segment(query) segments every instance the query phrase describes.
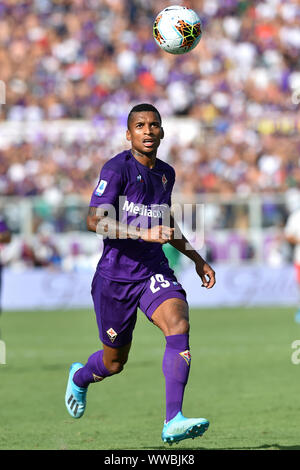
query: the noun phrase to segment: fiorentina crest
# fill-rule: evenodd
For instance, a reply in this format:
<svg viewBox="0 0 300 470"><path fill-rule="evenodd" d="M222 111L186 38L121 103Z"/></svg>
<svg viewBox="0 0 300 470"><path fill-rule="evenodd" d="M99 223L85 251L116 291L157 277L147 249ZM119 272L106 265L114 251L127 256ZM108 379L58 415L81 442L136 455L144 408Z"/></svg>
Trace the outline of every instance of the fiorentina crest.
<svg viewBox="0 0 300 470"><path fill-rule="evenodd" d="M93 373L92 375L93 375L94 382L99 382L103 380L105 378L100 376L99 376Z"/></svg>
<svg viewBox="0 0 300 470"><path fill-rule="evenodd" d="M110 329L106 331L106 332L110 339L112 343L113 343L117 336L117 334L113 328L110 328Z"/></svg>
<svg viewBox="0 0 300 470"><path fill-rule="evenodd" d="M191 359L191 355L189 350L185 350L187 351L184 351L180 353L179 353L181 357L185 360L188 365L190 365Z"/></svg>

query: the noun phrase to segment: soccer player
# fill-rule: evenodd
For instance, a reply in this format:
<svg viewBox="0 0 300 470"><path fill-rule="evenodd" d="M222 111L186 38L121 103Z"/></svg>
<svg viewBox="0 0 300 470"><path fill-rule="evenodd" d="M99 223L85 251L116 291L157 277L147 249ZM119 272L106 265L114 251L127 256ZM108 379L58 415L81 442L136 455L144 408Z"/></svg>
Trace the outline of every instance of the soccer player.
<svg viewBox="0 0 300 470"><path fill-rule="evenodd" d="M287 241L292 245L294 249L293 254L295 271L297 283L299 288L300 293L300 207L292 212L289 216L286 223L285 230L285 236ZM295 321L300 324L300 303L299 308L295 316Z"/></svg>
<svg viewBox="0 0 300 470"><path fill-rule="evenodd" d="M189 341L189 316L186 294L170 267L162 249L163 244L168 243L192 260L204 287L211 289L215 283L215 272L195 250L189 248L188 243L170 213L171 195L175 179L175 171L171 166L156 157L157 150L164 135L160 114L156 108L149 104L141 104L133 107L128 116L127 140L131 142L131 149L123 152L106 162L101 171L98 184L92 195L87 220L88 229L104 235L104 249L92 282L92 294L100 338L103 344L103 349L92 354L85 365L78 362L71 364L65 398L66 407L73 418L80 418L85 411L88 386L92 383L99 382L112 375L121 372L128 358L138 306L150 320L161 329L166 339L162 368L165 379L166 416L161 438L169 444L202 435L210 424L205 418L186 418L181 414L184 391L188 380L191 359ZM175 237L173 232L181 234Z"/></svg>

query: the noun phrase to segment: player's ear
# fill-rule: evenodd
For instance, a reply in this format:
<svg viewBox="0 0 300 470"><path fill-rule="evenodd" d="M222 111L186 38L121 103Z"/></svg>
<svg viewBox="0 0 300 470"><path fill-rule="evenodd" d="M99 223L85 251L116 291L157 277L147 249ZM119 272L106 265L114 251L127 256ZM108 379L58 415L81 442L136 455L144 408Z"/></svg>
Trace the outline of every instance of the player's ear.
<svg viewBox="0 0 300 470"><path fill-rule="evenodd" d="M127 129L126 132L126 139L129 141L131 141L131 134L129 129Z"/></svg>
<svg viewBox="0 0 300 470"><path fill-rule="evenodd" d="M161 127L160 136L161 139L165 138L164 137L164 131L163 127Z"/></svg>

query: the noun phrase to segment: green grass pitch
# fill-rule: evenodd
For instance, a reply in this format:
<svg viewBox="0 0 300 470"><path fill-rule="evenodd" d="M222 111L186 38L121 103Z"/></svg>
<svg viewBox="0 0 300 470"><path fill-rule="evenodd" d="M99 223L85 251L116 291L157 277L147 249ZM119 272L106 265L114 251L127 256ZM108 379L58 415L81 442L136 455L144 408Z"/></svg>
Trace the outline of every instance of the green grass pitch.
<svg viewBox="0 0 300 470"><path fill-rule="evenodd" d="M89 388L86 413L79 421L70 418L63 404L69 364L74 361L85 362L88 356L100 347L93 310L17 312L4 312L1 318L1 333L7 349L6 365L0 365L0 449L116 449L165 449L169 450L192 449L300 449L299 428L300 365L292 364L292 342L300 338L300 325L294 322L294 308L235 308L191 310L191 333L190 337L192 360L189 382L186 390L183 411L186 416L201 416L210 420L210 428L202 438L184 441L172 447L163 444L160 437L164 418L164 380L161 369L164 346L163 334L139 312L131 354L123 372Z"/></svg>

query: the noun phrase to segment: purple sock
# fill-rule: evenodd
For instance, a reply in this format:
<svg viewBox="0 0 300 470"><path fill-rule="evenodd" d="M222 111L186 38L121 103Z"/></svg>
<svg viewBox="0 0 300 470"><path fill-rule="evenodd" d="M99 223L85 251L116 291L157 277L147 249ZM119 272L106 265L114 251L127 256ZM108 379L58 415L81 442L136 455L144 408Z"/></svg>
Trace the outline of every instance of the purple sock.
<svg viewBox="0 0 300 470"><path fill-rule="evenodd" d="M110 374L104 365L103 360L103 350L100 350L91 355L88 360L84 367L83 367L76 372L73 377L74 384L80 387L87 387L91 383L102 381L106 377L110 375Z"/></svg>
<svg viewBox="0 0 300 470"><path fill-rule="evenodd" d="M170 421L182 408L184 390L188 379L190 367L191 358L189 350L189 334L182 334L178 335L166 336L166 347L163 362L163 371L165 378L166 402L166 422Z"/></svg>

